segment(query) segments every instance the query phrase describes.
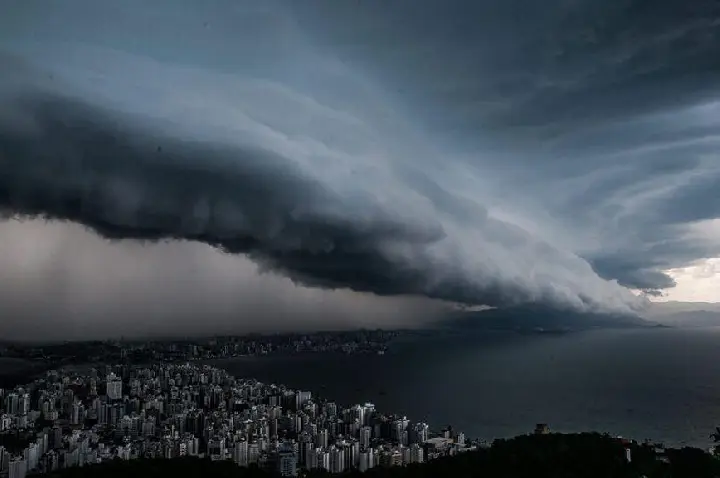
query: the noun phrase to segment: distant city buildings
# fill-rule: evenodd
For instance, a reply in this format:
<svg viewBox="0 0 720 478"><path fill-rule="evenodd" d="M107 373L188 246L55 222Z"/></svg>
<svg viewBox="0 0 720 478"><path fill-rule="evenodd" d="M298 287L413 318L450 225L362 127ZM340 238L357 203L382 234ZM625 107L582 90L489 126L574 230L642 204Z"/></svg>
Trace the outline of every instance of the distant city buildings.
<svg viewBox="0 0 720 478"><path fill-rule="evenodd" d="M123 398L122 391L122 380L119 376L118 378L114 373L110 373L107 377L106 384L106 395L109 400L119 400Z"/></svg>
<svg viewBox="0 0 720 478"><path fill-rule="evenodd" d="M318 332L302 334L294 333L266 335L230 336L201 339L185 339L150 341L131 341L77 342L39 345L31 344L22 344L0 345L0 356L18 358L40 362L44 368L48 363L53 363L57 367L73 364L98 363L142 363L192 361L245 356L261 356L275 354L292 354L337 352L347 354L384 353L390 342L400 335L402 331L374 330L356 330L352 331Z"/></svg>
<svg viewBox="0 0 720 478"><path fill-rule="evenodd" d="M0 433L12 438L13 448L0 446L0 478L24 478L31 473L44 473L70 467L80 467L113 459L203 457L213 460L230 460L243 467L253 465L276 472L283 476L297 476L299 471L320 468L336 474L353 469L365 471L378 466L401 466L471 449L463 435L448 428L440 438L432 438L427 424L411 422L407 417L379 413L371 402L344 409L333 402L316 399L310 392L293 390L283 386L263 384L254 380L239 380L216 368L186 363L147 366L119 365L79 372L70 370L52 371L30 384L0 392L4 412L0 416Z"/></svg>

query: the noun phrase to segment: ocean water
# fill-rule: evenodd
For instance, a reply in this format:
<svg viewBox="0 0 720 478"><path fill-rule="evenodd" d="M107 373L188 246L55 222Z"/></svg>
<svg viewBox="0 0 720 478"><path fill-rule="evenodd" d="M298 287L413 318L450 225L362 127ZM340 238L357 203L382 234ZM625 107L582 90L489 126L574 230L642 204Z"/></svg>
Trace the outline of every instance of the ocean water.
<svg viewBox="0 0 720 478"><path fill-rule="evenodd" d="M427 421L435 430L450 424L472 438L491 439L531 432L536 422L548 423L552 430L568 432L593 430L642 440L647 438L673 446L686 445L706 447L712 444L709 435L720 423L720 328L702 329L656 329L600 330L556 336L525 336L501 333L417 338L400 343L383 355L315 355L230 359L213 362L239 377L250 377L312 391L344 405L371 401L380 411L406 414L410 419Z"/></svg>

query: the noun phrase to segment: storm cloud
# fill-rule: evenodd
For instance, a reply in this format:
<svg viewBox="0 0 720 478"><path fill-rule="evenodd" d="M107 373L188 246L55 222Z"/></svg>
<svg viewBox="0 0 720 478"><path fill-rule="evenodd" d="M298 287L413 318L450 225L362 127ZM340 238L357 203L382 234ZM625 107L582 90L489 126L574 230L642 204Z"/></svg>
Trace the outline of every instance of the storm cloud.
<svg viewBox="0 0 720 478"><path fill-rule="evenodd" d="M416 170L403 179L403 170L379 171L375 185L361 175L353 185L352 170L338 172L346 177L328 177L303 166L301 145L249 120L235 138L174 137L148 134L150 124L137 127L144 119L116 114L72 100L37 95L9 106L6 111L32 111L32 123L25 130L3 135L0 165L5 172L0 188L0 205L22 217L41 217L82 223L108 239L186 239L205 243L230 253L245 254L264 266L283 273L304 285L331 288L344 288L383 295L418 295L454 302L492 305L552 301L578 308L626 307L620 287L597 278L586 263L529 235L526 231L488 216L483 207L462 201ZM312 153L343 156L318 143Z"/></svg>
<svg viewBox="0 0 720 478"><path fill-rule="evenodd" d="M590 1L382 2L235 2L90 2L75 0L60 7L28 0L0 25L5 76L0 82L0 205L8 216L77 222L109 240L187 240L240 256L303 287L404 297L414 296L473 305L540 303L583 310L630 313L644 304L629 288L658 293L675 285L666 271L720 255L720 241L709 224L720 216L720 163L718 159L720 12L716 2L624 2L622 6Z"/></svg>

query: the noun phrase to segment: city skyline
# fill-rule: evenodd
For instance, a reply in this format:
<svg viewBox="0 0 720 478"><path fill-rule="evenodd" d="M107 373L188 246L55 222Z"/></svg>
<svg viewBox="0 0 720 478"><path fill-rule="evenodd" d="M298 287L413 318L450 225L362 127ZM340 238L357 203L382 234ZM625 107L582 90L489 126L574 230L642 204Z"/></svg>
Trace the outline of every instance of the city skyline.
<svg viewBox="0 0 720 478"><path fill-rule="evenodd" d="M10 478L23 478L31 473L47 474L63 469L86 466L115 460L196 457L217 461L231 460L240 467L254 466L276 471L282 476L297 476L301 470L323 469L336 474L355 469L363 472L378 466L402 466L444 456L476 450L479 444L467 442L463 433L448 426L440 431L432 430L425 422L412 422L405 416L381 413L371 402L344 407L323 397L314 397L312 392L292 389L281 384L267 384L248 378L237 379L221 369L205 365L187 363L144 366L125 364L107 365L84 372L69 370L50 370L34 381L15 387L0 395L0 433L15 432L24 437L9 448L0 445L0 473Z"/></svg>

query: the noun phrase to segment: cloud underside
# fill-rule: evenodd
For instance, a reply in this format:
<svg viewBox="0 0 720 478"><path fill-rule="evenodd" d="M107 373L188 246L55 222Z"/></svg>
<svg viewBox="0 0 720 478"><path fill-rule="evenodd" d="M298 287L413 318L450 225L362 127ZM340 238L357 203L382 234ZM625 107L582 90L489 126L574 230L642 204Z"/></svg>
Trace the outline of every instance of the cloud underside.
<svg viewBox="0 0 720 478"><path fill-rule="evenodd" d="M0 205L8 216L35 217L76 222L85 225L105 238L150 241L173 239L203 242L231 254L244 254L264 268L276 271L307 287L343 288L380 295L414 295L469 304L502 305L531 302L549 302L565 307L629 312L636 304L634 297L621 287L597 277L587 263L535 239L521 229L487 217L482 208L476 210L481 223L468 232L462 223L441 223L430 214L428 221L414 220L390 206L338 192L277 153L252 146L218 144L151 135L132 127L130 119L72 99L42 95L13 102L15 111L32 112L30 122L22 128L8 128L0 134ZM494 251L518 255L504 270ZM447 208L453 196L448 193L437 209Z"/></svg>
<svg viewBox="0 0 720 478"><path fill-rule="evenodd" d="M676 286L674 270L720 255L720 162L716 159L720 140L720 41L720 5L716 2L630 1L615 5L584 0L456 2L362 2L355 4L320 0L309 6L269 0L250 6L222 0L212 4L159 0L151 6L137 0L118 3L78 0L74 8L28 0L16 21L0 23L0 40L14 56L0 57L0 206L9 217L47 218L81 224L107 239L194 241L250 259L255 265L316 289L343 289L392 296L415 295L471 305L542 304L627 313L643 303L628 288L656 296Z"/></svg>
<svg viewBox="0 0 720 478"><path fill-rule="evenodd" d="M570 248L588 260L602 277L619 281L623 286L655 293L676 285L666 270L720 254L717 238L687 238L686 226L720 217L720 170L717 159L720 69L715 59L720 55L720 3L700 0L691 4L674 1L628 1L619 3L553 0L549 1L465 2L449 7L439 2L418 2L410 13L405 5L369 1L358 7L329 2L324 4L339 20L316 34L347 48L344 53L402 86L399 93L413 107L429 131L469 148L469 156L495 176L510 175L495 194L510 202L523 194L571 226L568 235L584 237ZM348 18L354 18L353 27L346 27Z"/></svg>

